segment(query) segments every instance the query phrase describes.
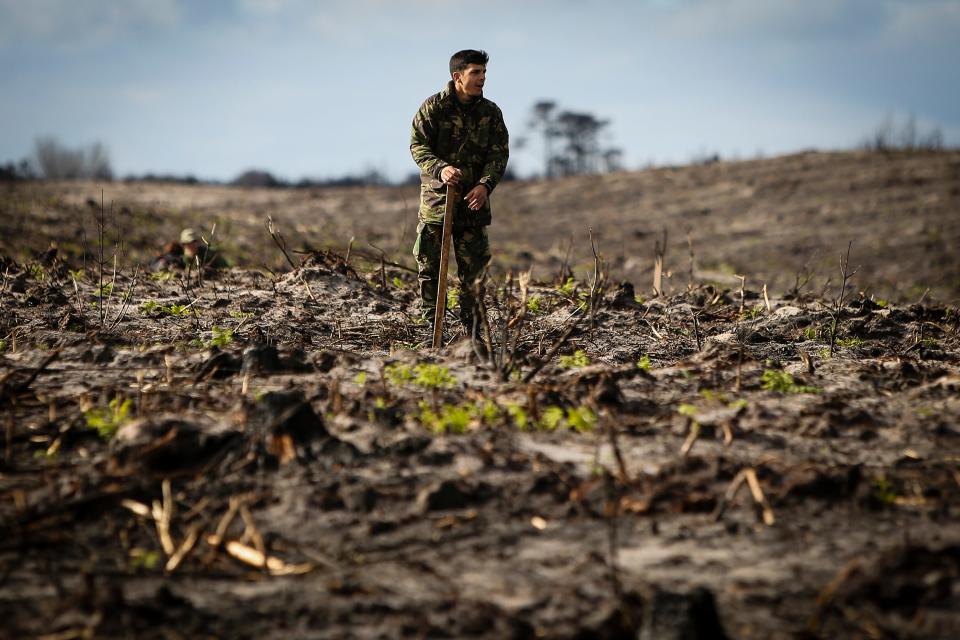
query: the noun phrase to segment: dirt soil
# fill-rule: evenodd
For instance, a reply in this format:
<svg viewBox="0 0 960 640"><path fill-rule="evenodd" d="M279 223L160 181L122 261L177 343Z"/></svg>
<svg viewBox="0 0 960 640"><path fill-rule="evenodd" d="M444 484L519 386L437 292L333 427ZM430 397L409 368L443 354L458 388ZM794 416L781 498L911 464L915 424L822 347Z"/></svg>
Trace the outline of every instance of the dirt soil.
<svg viewBox="0 0 960 640"><path fill-rule="evenodd" d="M952 638L960 636L960 321L956 304L960 153L900 155L818 154L500 187L492 238L499 262L487 285L487 330L471 342L451 312L440 353L425 347L430 328L416 322L415 280L406 251L415 196L409 189L298 191L123 184L99 185L72 184L4 186L0 301L0 638L197 638ZM209 235L236 267L217 272L151 272L135 267L188 225ZM668 226L664 295L650 292L654 240ZM269 213L295 253L291 270L263 224ZM686 230L694 203L705 212L688 224L695 255L691 280ZM597 278L585 226L593 227L602 267ZM102 274L96 220L102 214L106 230ZM839 255L854 242L844 290ZM833 257L816 265L810 250L819 242ZM532 280L508 270L533 265Z"/></svg>

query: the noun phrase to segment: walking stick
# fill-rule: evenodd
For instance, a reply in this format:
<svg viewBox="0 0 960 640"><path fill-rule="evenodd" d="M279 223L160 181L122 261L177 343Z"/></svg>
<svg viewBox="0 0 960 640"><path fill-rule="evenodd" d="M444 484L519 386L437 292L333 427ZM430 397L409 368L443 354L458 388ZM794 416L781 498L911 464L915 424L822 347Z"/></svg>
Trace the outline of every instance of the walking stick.
<svg viewBox="0 0 960 640"><path fill-rule="evenodd" d="M439 349L442 343L442 334L444 318L446 308L447 276L451 243L453 220L457 192L456 185L447 185L445 209L442 236L437 298L436 302L432 348Z"/></svg>

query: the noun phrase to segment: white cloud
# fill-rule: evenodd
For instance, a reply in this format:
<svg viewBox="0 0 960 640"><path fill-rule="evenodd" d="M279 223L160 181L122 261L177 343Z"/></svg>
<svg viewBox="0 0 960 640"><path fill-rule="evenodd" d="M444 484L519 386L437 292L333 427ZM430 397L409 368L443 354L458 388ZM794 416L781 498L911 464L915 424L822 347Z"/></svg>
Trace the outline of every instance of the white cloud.
<svg viewBox="0 0 960 640"><path fill-rule="evenodd" d="M143 29L164 29L174 27L180 23L183 12L178 0L126 0L119 2L108 0L95 0L88 2L78 2L74 0L0 0L0 46L12 44L40 44L70 49L77 48L87 48L110 44L114 40L132 31Z"/></svg>

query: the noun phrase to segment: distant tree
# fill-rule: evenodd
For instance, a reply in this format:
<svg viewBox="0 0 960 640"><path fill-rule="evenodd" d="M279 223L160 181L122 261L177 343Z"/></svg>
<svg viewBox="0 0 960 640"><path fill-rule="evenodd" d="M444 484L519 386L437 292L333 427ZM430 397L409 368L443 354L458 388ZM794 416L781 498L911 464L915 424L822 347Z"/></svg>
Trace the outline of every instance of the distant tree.
<svg viewBox="0 0 960 640"><path fill-rule="evenodd" d="M861 147L867 150L878 151L906 150L910 151L919 150L939 150L944 148L944 140L942 132L939 128L935 127L926 132L919 132L915 116L911 113L902 124L898 124L893 115L887 115L876 128L874 132L861 143Z"/></svg>
<svg viewBox="0 0 960 640"><path fill-rule="evenodd" d="M68 148L52 137L40 137L35 142L34 159L42 177L51 180L73 180L77 179L112 180L114 175L110 163L108 150L100 143L96 142L86 147Z"/></svg>
<svg viewBox="0 0 960 640"><path fill-rule="evenodd" d="M9 162L4 165L0 165L0 182L8 182L24 180L30 180L36 177L29 160L23 158L19 163Z"/></svg>
<svg viewBox="0 0 960 640"><path fill-rule="evenodd" d="M264 170L252 169L244 172L232 180L230 184L235 186L252 187L266 187L270 188L275 187L284 186L284 183L276 178L270 173Z"/></svg>
<svg viewBox="0 0 960 640"><path fill-rule="evenodd" d="M557 111L556 103L548 100L541 100L534 104L529 125L531 129L540 133L543 139L544 159L544 176L549 177L584 174L618 170L621 166L622 151L615 148L603 148L599 137L609 124L609 120L600 120L592 114L570 111Z"/></svg>

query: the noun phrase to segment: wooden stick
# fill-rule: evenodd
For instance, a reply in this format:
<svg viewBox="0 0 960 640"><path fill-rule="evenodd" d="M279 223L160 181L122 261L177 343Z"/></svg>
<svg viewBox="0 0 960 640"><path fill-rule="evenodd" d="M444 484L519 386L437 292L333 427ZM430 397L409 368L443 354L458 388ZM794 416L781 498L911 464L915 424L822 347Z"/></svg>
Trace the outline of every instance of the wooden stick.
<svg viewBox="0 0 960 640"><path fill-rule="evenodd" d="M435 312L432 349L439 349L442 343L442 335L444 316L446 308L447 279L454 213L457 190L455 185L447 185L446 202L443 226L438 284L438 289Z"/></svg>

